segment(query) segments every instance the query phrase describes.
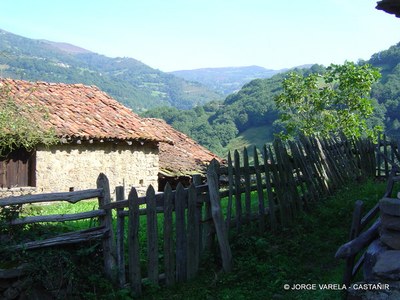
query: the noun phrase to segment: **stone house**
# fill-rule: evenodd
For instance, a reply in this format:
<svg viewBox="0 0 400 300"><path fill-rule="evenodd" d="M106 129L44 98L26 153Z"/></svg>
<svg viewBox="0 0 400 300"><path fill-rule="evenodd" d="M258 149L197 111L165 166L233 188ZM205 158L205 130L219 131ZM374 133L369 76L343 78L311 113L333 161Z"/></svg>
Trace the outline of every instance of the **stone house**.
<svg viewBox="0 0 400 300"><path fill-rule="evenodd" d="M37 105L45 109L48 117L41 125L48 128L54 128L56 134L60 141L57 145L46 147L38 144L34 151L28 152L23 149L18 149L0 162L0 187L3 193L8 191L8 196L11 188L31 187L37 192L59 192L95 188L96 179L100 172L105 173L110 181L111 190L118 185L125 185L127 192L132 186L144 190L150 183L157 189L158 183L159 161L159 142L170 143L162 131L150 123L141 118L130 110L94 86L85 86L81 84L69 84L37 82L29 82L20 80L0 79L0 85L8 88L12 97L16 103L25 103L29 105Z"/></svg>

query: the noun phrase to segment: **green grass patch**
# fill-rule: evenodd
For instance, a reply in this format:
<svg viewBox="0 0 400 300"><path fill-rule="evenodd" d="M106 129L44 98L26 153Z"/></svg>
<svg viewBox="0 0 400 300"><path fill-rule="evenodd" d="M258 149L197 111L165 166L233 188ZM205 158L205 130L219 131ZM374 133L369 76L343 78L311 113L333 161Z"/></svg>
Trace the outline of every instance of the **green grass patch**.
<svg viewBox="0 0 400 300"><path fill-rule="evenodd" d="M272 127L268 125L263 126L255 127L248 129L241 133L235 138L231 140L225 148L227 154L230 150L232 152L237 149L241 150L245 147L253 146L256 145L259 150L263 147L265 143L272 142L274 138L272 130Z"/></svg>

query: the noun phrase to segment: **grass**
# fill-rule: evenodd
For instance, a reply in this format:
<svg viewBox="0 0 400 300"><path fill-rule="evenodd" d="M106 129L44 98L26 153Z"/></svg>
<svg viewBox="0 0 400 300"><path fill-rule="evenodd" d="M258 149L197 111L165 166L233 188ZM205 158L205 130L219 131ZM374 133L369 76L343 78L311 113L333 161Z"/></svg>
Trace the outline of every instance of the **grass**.
<svg viewBox="0 0 400 300"><path fill-rule="evenodd" d="M230 239L234 262L234 270L230 273L221 273L219 255L211 255L204 258L199 275L192 281L170 287L156 287L148 284L144 286L144 299L317 299L341 299L341 291L319 289L318 284L341 284L344 270L344 261L334 259L334 255L339 246L347 241L350 227L353 208L356 200L363 200L365 204L365 212L376 204L384 192L387 184L371 181L359 184L345 186L333 196L312 205L310 211L299 216L293 226L274 234L268 231L260 234L257 228L247 226L240 235L233 232ZM45 274L36 280L48 281L60 268L67 272L64 276L71 281L71 285L87 299L131 299L127 290L116 291L103 279L98 271L101 267L101 251L97 243L81 247L69 247L65 249L55 249L31 254L37 261L35 274ZM83 202L79 204L58 204L31 208L38 214L52 214L73 213L90 210L97 207L97 200ZM316 290L286 290L282 287L286 284L292 286L296 284L317 284ZM75 221L67 224L75 229L87 228L88 224ZM143 230L140 238L143 251L145 251L146 238ZM88 261L87 268L75 267L75 262ZM146 228L146 220L142 217L140 221L141 228ZM162 215L159 219L160 235L162 231ZM78 255L73 255L66 250L74 250ZM257 202L257 194L253 193L253 200ZM145 267L145 252L143 252L143 267ZM54 266L53 270L43 266L47 265Z"/></svg>
<svg viewBox="0 0 400 300"><path fill-rule="evenodd" d="M249 129L239 134L239 136L231 140L225 148L227 154L230 150L232 152L237 149L242 149L249 146L256 145L259 150L263 147L266 142L272 142L274 138L271 126L266 124L265 126L255 127Z"/></svg>

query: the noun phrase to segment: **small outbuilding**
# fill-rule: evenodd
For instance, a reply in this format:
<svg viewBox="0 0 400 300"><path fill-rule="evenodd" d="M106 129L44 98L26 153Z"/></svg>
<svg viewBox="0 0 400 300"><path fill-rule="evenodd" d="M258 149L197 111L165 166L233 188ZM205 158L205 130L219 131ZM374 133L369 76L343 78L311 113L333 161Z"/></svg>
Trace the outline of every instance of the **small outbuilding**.
<svg viewBox="0 0 400 300"><path fill-rule="evenodd" d="M145 190L150 183L157 189L158 185L159 161L159 143L166 145L170 142L165 133L154 124L143 119L96 87L79 84L71 84L36 82L8 79L0 79L0 85L9 89L11 98L17 103L23 103L34 106L38 105L46 110L47 118L42 125L47 128L53 128L60 142L54 146L46 147L38 144L34 151L29 152L23 149L14 150L7 158L1 158L0 165L0 187L3 194L13 188L32 187L37 192L58 192L94 188L97 177L101 171L106 174L110 181L111 188L120 185L124 185L127 191L133 186Z"/></svg>

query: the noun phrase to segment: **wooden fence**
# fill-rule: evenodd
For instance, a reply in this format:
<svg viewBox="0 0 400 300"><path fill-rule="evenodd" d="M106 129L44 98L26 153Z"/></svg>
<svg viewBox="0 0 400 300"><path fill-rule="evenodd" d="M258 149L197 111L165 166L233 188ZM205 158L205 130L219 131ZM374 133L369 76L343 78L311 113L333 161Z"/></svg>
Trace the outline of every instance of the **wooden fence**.
<svg viewBox="0 0 400 300"><path fill-rule="evenodd" d="M400 140L387 139L386 135L381 135L379 137L376 149L377 153L376 161L377 163L377 178L388 178L390 174L391 169L395 166L400 166Z"/></svg>
<svg viewBox="0 0 400 300"><path fill-rule="evenodd" d="M28 250L53 246L77 243L88 241L101 238L103 250L105 272L108 278L112 278L114 264L113 249L114 238L112 222L112 214L111 210L105 206L111 202L108 178L104 174L100 174L97 181L97 188L93 189L73 192L30 195L4 198L0 200L0 208L12 206L22 206L28 204L59 202L77 203L82 200L96 198L98 199L98 209L91 211L72 214L65 214L38 216L16 217L8 222L8 226L23 225L45 222L61 222L94 218L99 218L99 226L84 230L75 231L62 234L46 239L29 242L14 246L15 249L21 249Z"/></svg>
<svg viewBox="0 0 400 300"><path fill-rule="evenodd" d="M108 277L121 287L129 285L136 296L142 293L142 282L145 280L157 285L163 283L169 285L191 279L197 274L203 254L213 249L214 242L218 242L218 247L223 269L228 272L232 267L232 256L228 236L230 230L240 231L246 223L254 222L261 231L269 229L274 230L291 225L300 211L307 209L310 204L331 193L347 181L366 176L376 176L375 145L369 140L325 139L303 138L297 142L284 143L277 141L271 146L265 146L260 153L255 147L250 156L246 148L241 156L237 150L228 156L227 165L221 167L215 159L210 165L207 172L207 184L200 184L199 177L194 177L192 185L185 189L180 184L174 192L168 184L163 193L157 194L151 186L147 189L146 196L138 197L135 189L131 190L127 198L123 194L123 188L117 188L117 201L110 201L110 194L106 176L100 175L97 189L85 191L17 197L0 200L0 206L53 201L66 201L74 203L83 199L98 197L100 207L94 211L71 215L31 217L13 220L10 224L26 224L34 222L52 222L97 217L101 219L101 226L77 233L69 233L60 237L23 246L27 249L64 243L80 242L85 235L89 238L101 238L103 243L105 271ZM115 230L112 224L113 210L116 217Z"/></svg>
<svg viewBox="0 0 400 300"><path fill-rule="evenodd" d="M285 144L278 140L271 146L264 146L261 157L257 149L253 148L251 156L245 148L241 157L238 151L234 152L233 159L229 153L226 167L221 167L215 172L226 177L228 189L221 192L221 197L227 196L226 222L229 229L233 224L239 231L243 224L256 219L261 232L269 225L272 230L291 225L298 213L307 208L309 204L332 193L336 189L346 182L368 176L375 176L376 169L375 158L375 145L369 140L325 139L321 140L303 137L300 141ZM252 191L256 191L257 205L252 200Z"/></svg>
<svg viewBox="0 0 400 300"><path fill-rule="evenodd" d="M106 276L113 282L121 287L130 286L135 295L141 295L142 281L148 281L157 285L164 283L168 285L189 280L197 274L200 264L201 255L212 249L214 232L213 219L219 220L210 209L215 206L219 206L219 195L210 197L209 185L200 185L200 176L194 176L193 184L186 188L180 183L174 192L168 183L163 193L156 194L153 187L149 187L145 196L139 198L136 191L133 187L126 200L123 194L123 187L117 187L117 201L111 202L108 179L104 174L100 174L97 183L97 189L70 192L66 193L53 193L3 198L0 202L0 207L7 207L11 205L23 205L35 203L62 201L74 203L87 199L98 198L98 209L92 211L70 214L18 217L7 222L9 226L22 225L46 222L61 222L96 218L100 218L100 225L93 228L65 233L43 240L28 242L14 246L14 248L28 250L53 246L85 242L91 240L98 239L102 241L102 250L104 257L104 268ZM220 244L224 239L219 236L221 227L216 226ZM231 264L224 264L224 269L229 272ZM117 217L113 226L113 215ZM225 245L229 246L226 235ZM219 187L214 183L215 190Z"/></svg>

